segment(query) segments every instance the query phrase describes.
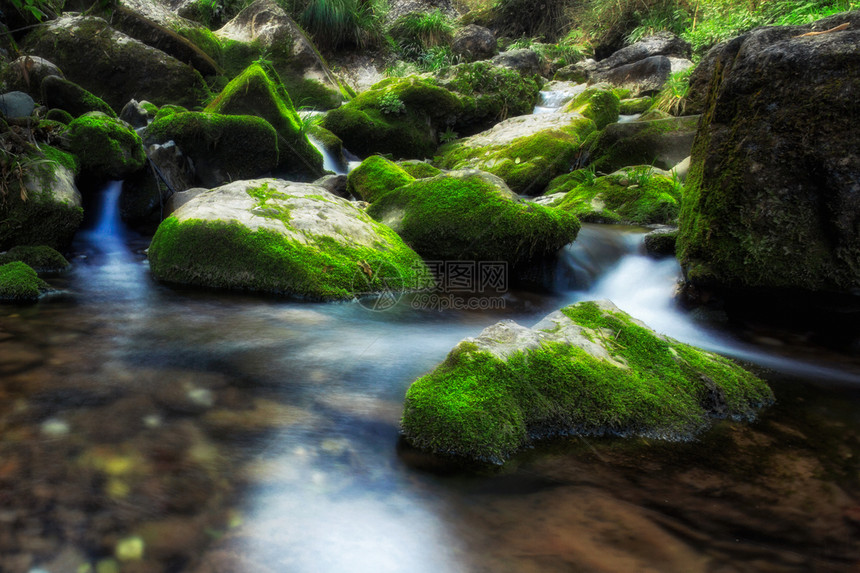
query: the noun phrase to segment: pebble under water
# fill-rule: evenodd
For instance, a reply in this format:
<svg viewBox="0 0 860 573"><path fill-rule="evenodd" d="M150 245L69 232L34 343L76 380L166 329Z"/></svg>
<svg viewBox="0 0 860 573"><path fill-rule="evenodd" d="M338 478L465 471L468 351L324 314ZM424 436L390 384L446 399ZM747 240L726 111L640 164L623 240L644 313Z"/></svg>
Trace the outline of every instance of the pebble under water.
<svg viewBox="0 0 860 573"><path fill-rule="evenodd" d="M764 333L731 326L715 329L696 322L671 304L678 264L640 256L641 230L585 225L578 242L564 250L553 288L542 294L508 291L502 308L481 311L421 309L418 298L406 296L387 311L374 311L357 302L326 304L169 288L151 281L143 253L147 241L127 235L80 234L70 273L50 280L59 291L32 306L0 307L0 572L209 572L714 571L856 571L860 564L860 466L860 359L810 345L805 333ZM778 400L752 424L723 423L689 443L571 437L540 444L500 468L457 468L412 450L399 442L398 424L407 385L440 362L456 342L505 317L530 325L566 303L605 296L661 332L761 364Z"/></svg>

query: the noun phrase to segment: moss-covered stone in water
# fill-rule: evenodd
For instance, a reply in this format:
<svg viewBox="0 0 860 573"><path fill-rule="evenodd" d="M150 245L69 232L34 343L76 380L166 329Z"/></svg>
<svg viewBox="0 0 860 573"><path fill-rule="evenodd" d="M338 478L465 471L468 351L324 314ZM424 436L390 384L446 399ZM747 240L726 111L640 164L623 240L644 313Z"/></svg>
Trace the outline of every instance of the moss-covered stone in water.
<svg viewBox="0 0 860 573"><path fill-rule="evenodd" d="M594 122L587 118L570 114L539 114L511 118L480 134L444 145L438 151L437 165L446 169L458 169L473 168L489 172L501 177L515 193L534 195L540 194L553 178L568 171L576 158L585 139L595 128Z"/></svg>
<svg viewBox="0 0 860 573"><path fill-rule="evenodd" d="M11 262L0 266L0 301L21 302L33 302L37 300L43 291L47 289L48 285L38 277L37 272L23 262Z"/></svg>
<svg viewBox="0 0 860 573"><path fill-rule="evenodd" d="M323 174L323 156L312 146L303 130L301 121L287 92L276 73L271 67L258 64L253 64L227 85L224 89L206 108L207 112L232 115L255 115L268 121L278 133L279 167L293 173L317 177Z"/></svg>
<svg viewBox="0 0 860 573"><path fill-rule="evenodd" d="M38 246L17 246L10 249L5 253L0 254L0 266L12 262L22 262L31 267L38 272L54 273L64 270L69 266L69 262L56 250L47 246L42 245Z"/></svg>
<svg viewBox="0 0 860 573"><path fill-rule="evenodd" d="M415 178L408 174L401 166L375 154L365 160L349 173L347 181L347 190L354 195L365 201L372 203L393 190L415 180Z"/></svg>
<svg viewBox="0 0 860 573"><path fill-rule="evenodd" d="M421 259L389 228L374 221L358 208L316 186L273 179L236 182L207 192L185 204L159 226L148 252L153 274L162 281L208 287L269 292L322 300L348 299L358 294L422 288L433 284L429 272Z"/></svg>
<svg viewBox="0 0 860 573"><path fill-rule="evenodd" d="M70 150L80 159L82 168L93 175L107 179L121 180L143 167L146 158L140 136L132 129L122 122L97 112L91 112L81 116L70 123L69 128Z"/></svg>
<svg viewBox="0 0 860 573"><path fill-rule="evenodd" d="M257 177L274 169L278 164L278 154L277 135L273 127L264 119L251 116L228 115L200 112L178 112L159 117L148 126L145 133L147 143L174 141L185 154L192 158L199 174L210 170L219 172L222 176L220 181L200 181L207 185L213 185L224 181Z"/></svg>
<svg viewBox="0 0 860 573"><path fill-rule="evenodd" d="M598 87L593 87L587 89L575 97L563 107L562 112L575 112L593 120L598 130L618 120L620 109L620 102L618 96L610 89L605 89Z"/></svg>
<svg viewBox="0 0 860 573"><path fill-rule="evenodd" d="M432 178L418 179L385 194L374 201L367 211L370 215L391 227L424 258L439 260L469 260L506 261L513 265L552 255L565 245L574 241L580 224L574 215L522 201L498 178L479 171L468 170L445 173Z"/></svg>
<svg viewBox="0 0 860 573"><path fill-rule="evenodd" d="M433 372L413 382L407 393L401 428L407 440L415 446L432 452L499 464L535 440L568 434L629 436L636 435L667 439L688 439L707 428L711 418L753 419L756 409L773 402L773 394L764 382L729 360L661 336L607 302L575 304L550 315L531 330L507 321L488 328L476 339L464 339Z"/></svg>
<svg viewBox="0 0 860 573"><path fill-rule="evenodd" d="M548 189L547 194L568 192L554 207L577 215L581 220L589 222L623 222L641 225L650 224L670 224L676 222L680 211L681 193L670 178L656 174L649 174L650 166L638 167L640 175L637 181L636 175L615 174L597 178L592 182L579 182L574 174L554 180ZM627 173L635 173L637 169L632 169Z"/></svg>

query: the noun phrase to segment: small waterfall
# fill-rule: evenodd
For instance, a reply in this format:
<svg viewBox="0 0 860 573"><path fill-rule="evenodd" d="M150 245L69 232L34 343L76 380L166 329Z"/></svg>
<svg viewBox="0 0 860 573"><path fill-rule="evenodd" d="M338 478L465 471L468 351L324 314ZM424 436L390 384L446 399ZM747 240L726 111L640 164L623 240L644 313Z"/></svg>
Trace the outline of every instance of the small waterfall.
<svg viewBox="0 0 860 573"><path fill-rule="evenodd" d="M105 248L113 250L121 249L125 232L124 226L121 220L119 210L119 199L122 189L123 181L110 181L100 193L100 200L96 212L96 220L93 228L83 233L98 250L106 253Z"/></svg>
<svg viewBox="0 0 860 573"><path fill-rule="evenodd" d="M533 111L533 114L552 113L559 111L562 106L581 93L586 89L586 84L579 84L572 87L566 87L557 91L552 89L539 92L539 99Z"/></svg>
<svg viewBox="0 0 860 573"><path fill-rule="evenodd" d="M327 151L319 140L310 135L309 134L308 139L313 146L320 152L323 158L323 167L325 170L333 172L338 175L346 175L349 168Z"/></svg>

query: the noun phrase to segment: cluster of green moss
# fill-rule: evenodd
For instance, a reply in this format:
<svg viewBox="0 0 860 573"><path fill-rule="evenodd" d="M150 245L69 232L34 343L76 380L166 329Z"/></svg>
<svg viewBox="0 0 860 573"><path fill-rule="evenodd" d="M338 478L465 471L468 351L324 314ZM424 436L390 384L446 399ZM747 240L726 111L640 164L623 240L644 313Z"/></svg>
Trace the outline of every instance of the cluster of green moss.
<svg viewBox="0 0 860 573"><path fill-rule="evenodd" d="M620 109L620 99L610 88L593 87L587 89L575 97L563 107L562 112L576 112L594 121L597 129L601 129L618 120Z"/></svg>
<svg viewBox="0 0 860 573"><path fill-rule="evenodd" d="M675 166L655 158L660 150L675 147L682 148L681 141L685 140L688 147L691 143L697 128L699 116L660 119L648 121L643 115L637 122L614 124L601 131L583 147L590 157L590 165L599 171L610 172L632 165L648 164L663 169L670 169ZM676 161L680 161L686 155L682 155Z"/></svg>
<svg viewBox="0 0 860 573"><path fill-rule="evenodd" d="M419 256L402 241L389 227L367 219L379 239L373 248L304 232L304 240L299 241L268 229L251 230L241 224L218 221L186 220L180 222L174 215L161 223L148 250L152 273L162 281L218 288L258 291L289 295L318 300L344 300L359 294L426 287L432 284L431 274ZM254 212L263 217L277 219L289 228L291 219L288 196L265 184L247 191L257 202ZM320 201L330 200L320 195Z"/></svg>
<svg viewBox="0 0 860 573"><path fill-rule="evenodd" d="M229 179L241 179L255 177L274 169L278 164L278 153L277 134L269 122L259 117L198 112L173 112L162 115L160 111L157 117L146 129L146 142L159 142L174 141L180 149L197 163L211 165L222 171Z"/></svg>
<svg viewBox="0 0 860 573"><path fill-rule="evenodd" d="M74 118L70 113L64 110L56 108L53 108L48 111L45 116L45 119L49 121L53 121L67 125L71 122Z"/></svg>
<svg viewBox="0 0 860 573"><path fill-rule="evenodd" d="M465 100L462 115L455 124L457 128L487 124L510 117L531 113L537 101L541 85L539 78L526 76L515 70L501 66L497 66L485 61L460 64L451 68L439 81L440 85L470 98Z"/></svg>
<svg viewBox="0 0 860 573"><path fill-rule="evenodd" d="M653 103L653 98L645 96L645 97L622 99L619 103L619 115L631 115L640 114L650 109Z"/></svg>
<svg viewBox="0 0 860 573"><path fill-rule="evenodd" d="M69 262L59 252L52 248L44 245L37 246L17 246L10 249L5 253L0 254L0 265L4 265L11 262L22 262L31 267L38 272L59 272L65 269L69 266Z"/></svg>
<svg viewBox="0 0 860 573"><path fill-rule="evenodd" d="M418 160L404 160L397 163L402 169L412 177L416 179L429 178L440 174L443 172L426 161Z"/></svg>
<svg viewBox="0 0 860 573"><path fill-rule="evenodd" d="M495 174L503 179L515 193L535 195L540 194L554 177L569 170L589 134L595 130L594 122L586 118L572 119L566 126L543 130L515 139L509 143L489 146L472 146L468 140L455 141L439 148L437 163L441 168L450 169L476 168Z"/></svg>
<svg viewBox="0 0 860 573"><path fill-rule="evenodd" d="M140 136L122 122L97 112L91 112L78 117L69 124L70 150L79 158L83 169L99 177L118 180L123 179L143 167L146 158Z"/></svg>
<svg viewBox="0 0 860 573"><path fill-rule="evenodd" d="M435 177L415 180L377 197L368 210L368 214L395 229L406 242L425 258L440 260L459 260L463 259L505 261L515 264L539 259L552 254L565 245L574 241L580 226L576 217L564 212L521 201L511 194L502 182L488 180L488 175L474 170L441 174Z"/></svg>
<svg viewBox="0 0 860 573"><path fill-rule="evenodd" d="M49 286L37 276L36 271L23 262L18 261L0 265L0 300L15 302L35 302L39 297Z"/></svg>
<svg viewBox="0 0 860 573"><path fill-rule="evenodd" d="M764 382L727 359L663 337L635 323L625 313L606 311L590 301L562 309L563 314L585 329L585 335L600 342L619 365L597 358L577 346L560 342L547 342L537 349L515 352L504 361L466 341L456 347L441 366L413 383L407 393L402 425L403 433L414 446L439 453L499 464L535 439L571 434L600 435L638 435L685 440L707 427L712 416L748 419L754 416L755 409L771 402L774 396Z"/></svg>
<svg viewBox="0 0 860 573"><path fill-rule="evenodd" d="M279 166L289 172L306 174L317 177L323 174L321 154L312 146L302 128L302 123L285 88L274 70L271 66L255 63L228 84L220 94L205 108L206 112L233 115L253 115L264 119L270 123L278 134Z"/></svg>
<svg viewBox="0 0 860 573"><path fill-rule="evenodd" d="M399 165L378 155L373 155L364 160L360 165L350 172L347 181L347 190L355 196L359 197L363 200L372 203L386 194L416 179Z"/></svg>
<svg viewBox="0 0 860 573"><path fill-rule="evenodd" d="M666 176L651 174L648 165L640 168L643 173L638 179L628 174L616 174L596 178L593 182L583 181L576 172L555 179L547 188L547 194L566 192L565 196L552 205L558 209L576 214L582 221L597 222L622 222L642 225L649 224L671 224L677 222L681 203L681 192L674 182Z"/></svg>
<svg viewBox="0 0 860 573"><path fill-rule="evenodd" d="M110 117L117 117L116 112L104 100L73 82L53 75L42 85L43 97L48 105L66 111L74 118L89 112L100 112Z"/></svg>

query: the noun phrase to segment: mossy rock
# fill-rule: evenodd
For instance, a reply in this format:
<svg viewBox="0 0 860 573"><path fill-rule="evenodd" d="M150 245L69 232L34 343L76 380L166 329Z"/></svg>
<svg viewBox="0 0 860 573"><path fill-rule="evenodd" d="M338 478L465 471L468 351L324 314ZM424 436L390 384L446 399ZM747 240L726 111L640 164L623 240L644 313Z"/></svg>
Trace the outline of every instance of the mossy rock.
<svg viewBox="0 0 860 573"><path fill-rule="evenodd" d="M610 124L584 148L590 165L598 171L610 173L632 165L651 165L658 168L668 170L690 155L700 116L686 116L684 117Z"/></svg>
<svg viewBox="0 0 860 573"><path fill-rule="evenodd" d="M582 181L578 173L558 178L549 185L546 194L566 193L562 199L552 205L558 209L576 214L583 221L599 223L610 223L615 222L641 225L652 224L672 224L677 222L681 203L681 192L670 177L655 173L649 166L640 166L610 175L596 178L591 182Z"/></svg>
<svg viewBox="0 0 860 573"><path fill-rule="evenodd" d="M98 17L69 13L43 23L27 36L22 45L25 52L44 57L59 67L68 79L101 98L114 109L120 109L131 99L145 99L159 105L170 103L191 107L199 104L207 94L207 87L201 75L191 67L159 50L112 29L106 21Z"/></svg>
<svg viewBox="0 0 860 573"><path fill-rule="evenodd" d="M454 121L462 108L460 97L426 79L412 76L407 78L392 78L382 81L339 108L329 111L321 124L342 139L346 148L360 156L367 156L377 152L391 154L396 158L424 158L432 156L438 145L436 127Z"/></svg>
<svg viewBox="0 0 860 573"><path fill-rule="evenodd" d="M36 302L41 294L48 289L48 284L38 277L36 271L23 262L11 262L0 266L0 301L7 302Z"/></svg>
<svg viewBox="0 0 860 573"><path fill-rule="evenodd" d="M89 112L100 112L110 117L117 117L115 111L103 100L75 83L57 76L48 76L41 82L42 103L48 107L66 111L74 118Z"/></svg>
<svg viewBox="0 0 860 573"><path fill-rule="evenodd" d="M182 106L168 104L160 107L161 108L156 108L155 112L152 117L153 121L158 120L173 114L178 113L182 113L190 111Z"/></svg>
<svg viewBox="0 0 860 573"><path fill-rule="evenodd" d="M577 303L552 313L530 329L506 320L484 330L478 337L462 340L433 372L415 381L407 391L401 431L413 446L439 454L483 462L500 463L537 440L570 434L688 440L709 427L713 419L753 420L758 409L773 402L773 395L766 383L730 360L660 335L606 301Z"/></svg>
<svg viewBox="0 0 860 573"><path fill-rule="evenodd" d="M255 178L270 172L278 165L279 159L277 134L269 122L259 117L198 112L180 112L160 116L145 129L146 144L163 143L172 140L194 163L198 184L207 187L213 187L232 180Z"/></svg>
<svg viewBox="0 0 860 573"><path fill-rule="evenodd" d="M17 246L10 249L5 253L0 254L0 266L12 262L22 262L32 268L38 273L55 273L60 272L68 268L69 263L62 254L50 247L43 245L37 246Z"/></svg>
<svg viewBox="0 0 860 573"><path fill-rule="evenodd" d="M500 123L488 131L444 145L439 149L438 166L447 169L475 168L492 173L502 178L514 192L521 194L536 195L542 193L547 184L555 177L570 170L587 136L595 130L594 121L576 114L540 114L511 118Z"/></svg>
<svg viewBox="0 0 860 573"><path fill-rule="evenodd" d="M632 115L641 114L647 111L652 106L653 98L649 97L641 97L637 98L629 98L620 100L619 105L619 115Z"/></svg>
<svg viewBox="0 0 860 573"><path fill-rule="evenodd" d="M587 89L575 97L563 107L561 111L567 113L578 113L594 121L597 129L602 129L608 125L618 121L620 110L620 102L619 98L612 89L595 86Z"/></svg>
<svg viewBox="0 0 860 573"><path fill-rule="evenodd" d="M665 228L657 229L647 234L644 239L644 248L646 253L650 256L656 258L675 256L676 252L676 245L678 234L678 229L673 227L671 228Z"/></svg>
<svg viewBox="0 0 860 573"><path fill-rule="evenodd" d="M80 159L83 170L99 178L121 180L141 169L144 165L146 158L140 136L125 123L98 112L90 112L75 119L69 125L70 150Z"/></svg>
<svg viewBox="0 0 860 573"><path fill-rule="evenodd" d="M6 194L6 199L0 205L0 249L7 249L20 245L46 245L61 251L68 247L83 218L81 197L75 185L74 162L69 155L44 145L42 152L34 152L27 156L14 156L0 152L0 161L9 165L20 165L23 174L19 181L12 179L10 188L15 191ZM16 167L11 172L18 172Z"/></svg>
<svg viewBox="0 0 860 573"><path fill-rule="evenodd" d="M315 185L289 182L277 179L259 179L235 182L200 194L181 206L159 226L149 250L150 267L155 277L166 282L206 287L266 292L320 300L342 300L366 294L423 288L433 284L429 271L420 258L390 228L373 220L359 208Z"/></svg>
<svg viewBox="0 0 860 573"><path fill-rule="evenodd" d="M58 109L51 109L45 114L45 119L49 121L53 121L67 125L75 118L70 113L62 109Z"/></svg>
<svg viewBox="0 0 860 573"><path fill-rule="evenodd" d="M206 108L206 112L233 115L255 115L268 121L275 129L278 135L279 167L291 173L316 178L323 174L323 158L308 140L306 133L302 129L302 123L287 92L276 73L271 67L258 64L253 64L227 85L224 89Z"/></svg>
<svg viewBox="0 0 860 573"><path fill-rule="evenodd" d="M426 161L418 160L405 160L396 163L411 176L417 179L428 178L441 174L443 172Z"/></svg>
<svg viewBox="0 0 860 573"><path fill-rule="evenodd" d="M357 167L349 173L347 181L347 191L367 202L372 203L395 189L416 179L399 165L378 155L374 155L366 159Z"/></svg>
<svg viewBox="0 0 860 573"><path fill-rule="evenodd" d="M563 246L574 241L580 224L574 215L522 201L496 176L475 170L445 172L432 178L417 179L377 197L368 209L368 214L391 227L424 258L436 260L465 260L504 261L514 265L552 256Z"/></svg>

